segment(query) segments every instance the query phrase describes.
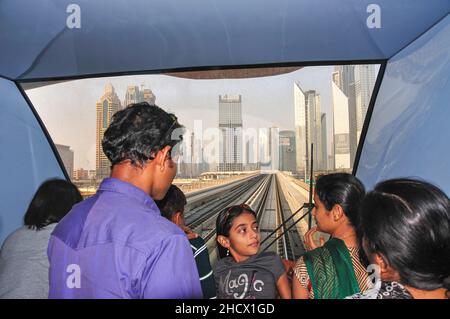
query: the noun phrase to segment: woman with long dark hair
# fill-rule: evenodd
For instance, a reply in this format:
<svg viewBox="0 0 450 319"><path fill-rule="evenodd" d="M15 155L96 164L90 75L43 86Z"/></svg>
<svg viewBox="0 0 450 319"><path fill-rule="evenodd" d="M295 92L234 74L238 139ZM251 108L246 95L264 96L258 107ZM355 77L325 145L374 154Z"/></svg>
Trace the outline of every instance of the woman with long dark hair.
<svg viewBox="0 0 450 319"><path fill-rule="evenodd" d="M374 190L368 193L362 204L360 212L360 229L363 240L363 247L373 266L375 278L381 279L376 281L376 287L365 293L352 296L352 298L377 299L449 298L450 280L450 201L447 195L437 187L427 182L410 179L394 179L378 183Z"/></svg>
<svg viewBox="0 0 450 319"><path fill-rule="evenodd" d="M314 208L312 213L316 222L316 227L306 234L306 248L310 250L298 260L294 268L293 289L293 297L299 299L340 299L368 289L368 275L360 256L360 247L356 227L359 221L358 210L365 193L364 187L358 179L351 174L337 173L320 176L317 180L314 192ZM317 230L328 234L332 237L322 247L317 247L313 242L311 234Z"/></svg>
<svg viewBox="0 0 450 319"><path fill-rule="evenodd" d="M60 179L52 179L43 183L38 189L30 203L24 217L24 226L13 232L5 241L0 252L0 298L17 298L44 299L48 297L49 286L48 277L49 264L47 256L47 248L50 236L57 223L69 212L73 205L81 201L82 197L76 186L68 181Z"/></svg>

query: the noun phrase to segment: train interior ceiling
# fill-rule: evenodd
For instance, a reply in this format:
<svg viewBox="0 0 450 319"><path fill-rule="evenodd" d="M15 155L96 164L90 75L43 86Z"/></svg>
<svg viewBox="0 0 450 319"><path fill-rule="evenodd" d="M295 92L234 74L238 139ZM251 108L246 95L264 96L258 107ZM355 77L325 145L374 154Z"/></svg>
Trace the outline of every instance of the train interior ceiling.
<svg viewBox="0 0 450 319"><path fill-rule="evenodd" d="M55 177L70 179L86 197L92 196L103 178L109 176L110 166L99 142L114 113L132 103L147 102L174 114L185 128L177 162L178 171L174 181L187 195L186 224L206 239L214 263L214 220L220 210L229 205L246 202L257 212L264 248L275 251L286 259L294 260L304 252L301 237L311 225L308 214L309 191L318 175L334 172L353 172L369 190L379 181L396 177L415 177L433 182L450 195L450 155L448 126L450 91L450 3L434 0L433 5L416 3L401 9L388 1L379 1L375 8L367 1L350 1L336 10L335 0L327 7L311 1L287 2L281 8L272 0L255 13L248 4L237 3L235 8L217 3L215 8L208 4L200 13L180 3L180 9L156 0L158 10L168 15L164 21L154 12L152 24L139 17L155 8L144 2L140 3L141 11L119 28L109 20L102 26L93 23L106 15L120 19L131 9L125 4L113 3L107 13L97 4L80 3L82 25L71 28L64 19L50 18L51 14L67 16L66 5L52 5L48 13L30 0L31 10L16 12L25 24L20 26L11 18L0 13L7 35L17 29L17 37L2 36L5 49L0 58L0 121L2 182L0 186L0 245L9 233L21 225L26 208L38 186L45 180ZM276 228L283 221L286 240L277 242ZM4 1L3 7L18 10L14 1ZM238 8L243 19L232 20ZM341 28L329 28L338 22Z"/></svg>

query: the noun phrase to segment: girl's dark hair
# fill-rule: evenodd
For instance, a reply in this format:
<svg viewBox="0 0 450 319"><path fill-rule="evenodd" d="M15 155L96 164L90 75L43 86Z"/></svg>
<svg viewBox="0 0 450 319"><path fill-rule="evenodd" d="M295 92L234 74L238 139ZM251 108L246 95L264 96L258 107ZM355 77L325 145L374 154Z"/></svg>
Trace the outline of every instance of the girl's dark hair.
<svg viewBox="0 0 450 319"><path fill-rule="evenodd" d="M221 236L229 237L229 233L233 223L234 219L244 213L250 213L256 217L256 213L246 204L239 204L241 205L236 205L228 207L221 211L218 216L216 220L216 236L223 235ZM227 250L216 241L217 246L219 259L227 256Z"/></svg>
<svg viewBox="0 0 450 319"><path fill-rule="evenodd" d="M154 201L160 210L162 216L170 220L175 213L179 212L184 213L184 208L187 203L186 197L182 191L175 185L171 185L165 196L162 200Z"/></svg>
<svg viewBox="0 0 450 319"><path fill-rule="evenodd" d="M435 186L427 182L409 179L394 179L378 183L374 190L368 193L361 206L361 217L360 228L366 242L366 248L370 254L379 253L385 257L388 264L399 273L401 282L415 288L425 290L434 290L443 287L450 290L450 202L445 193Z"/></svg>
<svg viewBox="0 0 450 319"><path fill-rule="evenodd" d="M323 175L318 177L315 188L315 192L321 201L329 211L337 204L341 206L350 223L356 228L359 222L359 216L358 211L365 194L365 189L363 184L353 175L345 173L335 173L333 174Z"/></svg>
<svg viewBox="0 0 450 319"><path fill-rule="evenodd" d="M60 179L52 179L44 182L38 189L30 203L24 217L24 223L28 228L38 230L50 224L59 222L70 210L72 206L81 201L82 201L82 196L75 185L68 181Z"/></svg>
<svg viewBox="0 0 450 319"><path fill-rule="evenodd" d="M166 112L156 105L150 105L146 102L131 104L126 108L115 113L112 118L111 123L105 132L102 142L103 151L110 161L113 166L125 160L130 160L133 165L143 166L146 161L152 159L158 151L162 150L165 146L169 146L173 147L182 140L183 126L179 124L177 118L174 114Z"/></svg>

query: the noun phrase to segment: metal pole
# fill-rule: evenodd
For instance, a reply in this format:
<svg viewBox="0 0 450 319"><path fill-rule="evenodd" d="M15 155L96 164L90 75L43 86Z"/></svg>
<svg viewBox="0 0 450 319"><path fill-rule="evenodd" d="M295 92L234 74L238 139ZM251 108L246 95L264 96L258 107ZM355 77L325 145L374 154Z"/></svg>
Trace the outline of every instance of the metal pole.
<svg viewBox="0 0 450 319"><path fill-rule="evenodd" d="M313 186L313 143L311 143L311 150L310 169L310 173L309 180L310 178L309 185L310 183L309 190L309 207L312 207ZM308 229L311 229L312 225L312 216L311 212L312 210L309 211Z"/></svg>
<svg viewBox="0 0 450 319"><path fill-rule="evenodd" d="M291 229L299 222L304 218L309 215L312 209L313 208L309 208L308 212L307 212L303 215L296 221L291 225L283 232L270 242L262 251L263 252L264 252L271 246L282 236L288 231ZM270 237L268 236L261 244ZM298 210L300 211L303 207L302 207ZM272 234L274 233L276 232L272 232ZM281 227L282 225L278 226Z"/></svg>

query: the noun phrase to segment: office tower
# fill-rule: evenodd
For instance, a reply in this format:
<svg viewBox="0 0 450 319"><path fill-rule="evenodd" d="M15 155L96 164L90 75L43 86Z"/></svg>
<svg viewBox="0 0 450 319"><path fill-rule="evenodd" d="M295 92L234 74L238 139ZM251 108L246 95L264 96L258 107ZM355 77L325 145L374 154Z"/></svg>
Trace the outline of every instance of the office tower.
<svg viewBox="0 0 450 319"><path fill-rule="evenodd" d="M279 128L277 127L271 127L268 131L268 159L270 159L270 164L264 168L274 171L279 169Z"/></svg>
<svg viewBox="0 0 450 319"><path fill-rule="evenodd" d="M333 73L332 78L333 81L347 97L349 97L351 88L350 87L355 80L354 78L354 74L355 66L353 65L336 65Z"/></svg>
<svg viewBox="0 0 450 319"><path fill-rule="evenodd" d="M320 96L315 90L303 91L299 84L295 82L294 87L294 121L296 136L296 158L297 172L306 176L310 174L311 156L313 154L313 162L314 170L323 169L322 140L321 117L321 107ZM311 144L314 144L313 153L311 155Z"/></svg>
<svg viewBox="0 0 450 319"><path fill-rule="evenodd" d="M241 95L236 96L220 95L219 98L219 129L221 132L221 142L219 146L219 171L243 171L242 142L242 99Z"/></svg>
<svg viewBox="0 0 450 319"><path fill-rule="evenodd" d="M110 175L110 163L108 159L104 153L102 147L102 141L104 134L110 123L112 115L119 110L121 104L112 84L108 83L105 87L104 93L96 104L96 119L97 117L96 125L96 178L102 179Z"/></svg>
<svg viewBox="0 0 450 319"><path fill-rule="evenodd" d="M244 161L244 170L249 170L248 167L249 167L250 159L250 141L246 141L245 144Z"/></svg>
<svg viewBox="0 0 450 319"><path fill-rule="evenodd" d="M311 150L311 144L315 145L314 146L313 151L313 166L314 170L318 170L322 169L322 143L321 116L321 110L320 95L314 90L310 90L305 93L306 105L307 115L306 113L307 121L307 143L309 154ZM310 171L311 160L311 156L309 155L307 164L307 171Z"/></svg>
<svg viewBox="0 0 450 319"><path fill-rule="evenodd" d="M135 85L128 85L127 88L123 105L123 108L131 104L143 102L147 102L151 105L155 105L156 97L152 91L151 89L146 89L144 85L141 85L141 88Z"/></svg>
<svg viewBox="0 0 450 319"><path fill-rule="evenodd" d="M280 131L279 136L279 170L282 171L296 172L296 148L295 131Z"/></svg>
<svg viewBox="0 0 450 319"><path fill-rule="evenodd" d="M355 89L356 111L356 129L357 131L356 136L358 143L360 138L360 137L364 123L370 101L373 90L375 83L375 71L373 65L356 65L355 68Z"/></svg>
<svg viewBox="0 0 450 319"><path fill-rule="evenodd" d="M243 132L248 134L244 135L243 138L245 147L244 150L244 161L245 165L244 170L249 170L247 171L256 170L258 166L258 148L260 145L260 143L258 143L258 135L256 130L255 130L250 132L251 131Z"/></svg>
<svg viewBox="0 0 450 319"><path fill-rule="evenodd" d="M131 104L142 102L141 93L138 86L130 86L130 84L127 88L123 105L124 108Z"/></svg>
<svg viewBox="0 0 450 319"><path fill-rule="evenodd" d="M155 105L156 100L156 96L155 95L152 91L151 89L143 89L143 101L149 103L151 105Z"/></svg>
<svg viewBox="0 0 450 319"><path fill-rule="evenodd" d="M321 170L328 170L328 156L327 139L328 141L327 134L326 114L322 112L321 116L321 131L322 147L321 151L322 157L322 163Z"/></svg>
<svg viewBox="0 0 450 319"><path fill-rule="evenodd" d="M190 160L191 168L191 175L194 177L199 175L199 155L200 157L198 146L198 142L193 132L191 132L190 141L191 156Z"/></svg>
<svg viewBox="0 0 450 319"><path fill-rule="evenodd" d="M74 174L74 153L70 148L70 146L55 144L57 150L67 172L70 178L73 178Z"/></svg>
<svg viewBox="0 0 450 319"><path fill-rule="evenodd" d="M350 157L349 128L348 98L333 81L332 83L332 95L333 117L334 130L333 135L334 143L334 153L335 169L351 169Z"/></svg>
<svg viewBox="0 0 450 319"><path fill-rule="evenodd" d="M351 65L339 65L335 67L335 71L333 74L333 81L348 98L349 126L349 138L351 163L354 163L355 158L357 149L358 142L357 133L357 111L356 107L355 84L355 68L359 66Z"/></svg>
<svg viewBox="0 0 450 319"><path fill-rule="evenodd" d="M183 162L179 164L180 170L180 175L191 178L198 176L205 170L203 163L203 153L202 140L196 137L194 132L191 132L190 136L185 137L189 140L182 144L183 150ZM181 168L185 168L182 171Z"/></svg>
<svg viewBox="0 0 450 319"><path fill-rule="evenodd" d="M305 175L306 169L306 165L308 150L307 146L306 129L306 108L305 95L302 89L298 83L294 83L294 114L295 136L296 162L296 171Z"/></svg>
<svg viewBox="0 0 450 319"><path fill-rule="evenodd" d="M334 158L334 154L330 155L328 155L328 170L330 171L334 171L335 169ZM334 151L334 145L331 146L333 151Z"/></svg>

